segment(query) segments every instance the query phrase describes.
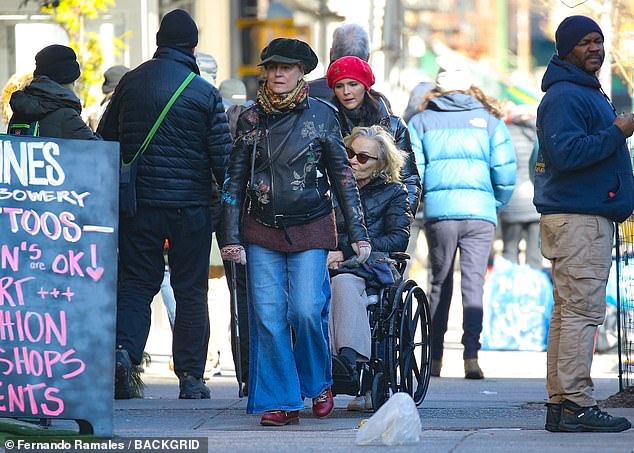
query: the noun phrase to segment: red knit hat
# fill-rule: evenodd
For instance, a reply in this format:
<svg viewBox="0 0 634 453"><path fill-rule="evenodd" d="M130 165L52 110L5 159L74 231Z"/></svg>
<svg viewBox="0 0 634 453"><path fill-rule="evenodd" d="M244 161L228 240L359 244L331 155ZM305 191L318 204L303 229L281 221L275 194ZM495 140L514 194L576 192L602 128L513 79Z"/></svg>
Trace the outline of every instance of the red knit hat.
<svg viewBox="0 0 634 453"><path fill-rule="evenodd" d="M366 90L370 90L371 86L375 83L375 77L369 64L365 61L355 56L344 56L334 61L328 69L326 76L328 85L330 88L334 88L335 84L342 79L348 78L356 80L363 84Z"/></svg>

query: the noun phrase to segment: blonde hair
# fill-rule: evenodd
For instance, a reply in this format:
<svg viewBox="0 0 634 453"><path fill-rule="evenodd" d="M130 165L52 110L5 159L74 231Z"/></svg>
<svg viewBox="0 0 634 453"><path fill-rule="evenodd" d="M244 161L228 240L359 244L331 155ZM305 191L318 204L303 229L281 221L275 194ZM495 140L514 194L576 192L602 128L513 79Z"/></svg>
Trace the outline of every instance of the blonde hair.
<svg viewBox="0 0 634 453"><path fill-rule="evenodd" d="M502 118L504 115L504 109L498 100L485 94L481 89L474 85L472 85L469 89L463 90L443 91L436 87L428 92L423 99L421 103L417 108L418 113L426 110L430 101L435 98L443 96L449 93L461 93L469 95L481 102L485 109L497 118Z"/></svg>
<svg viewBox="0 0 634 453"><path fill-rule="evenodd" d="M346 147L351 147L352 143L359 137L364 137L376 142L379 152L378 158L383 161L385 165L381 172L386 182L400 182L400 171L404 164L406 157L406 153L396 147L393 137L386 129L378 125L366 127L357 127L353 128L351 134L343 139Z"/></svg>

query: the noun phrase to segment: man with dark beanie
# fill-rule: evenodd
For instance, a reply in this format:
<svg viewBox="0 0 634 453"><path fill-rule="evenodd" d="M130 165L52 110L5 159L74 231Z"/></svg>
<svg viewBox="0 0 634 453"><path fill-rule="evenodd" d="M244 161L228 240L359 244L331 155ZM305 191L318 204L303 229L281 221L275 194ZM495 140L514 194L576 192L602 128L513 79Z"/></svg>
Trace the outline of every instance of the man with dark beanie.
<svg viewBox="0 0 634 453"><path fill-rule="evenodd" d="M186 399L210 398L210 392L203 380L209 337L209 324L207 303L208 267L212 234L217 226L220 190L231 145L231 139L221 96L216 88L200 77L194 53L198 40L198 27L187 11L176 9L164 15L156 36L157 50L152 59L123 75L97 129L104 139L120 142L121 158L126 163L132 160L152 126L172 95L191 72L197 74L177 98L144 153L139 157L136 181L137 212L133 217L121 217L119 227L119 279L117 311L115 398L122 399L142 397L142 387L135 365L140 363L149 332L151 315L150 305L154 296L160 289L164 273L163 245L166 238L170 245L168 258L171 269L171 283L176 301L176 316L173 331L173 346L174 370L179 379L179 398Z"/></svg>
<svg viewBox="0 0 634 453"><path fill-rule="evenodd" d="M597 75L605 56L603 32L595 21L586 16L572 16L563 20L555 33L557 54L552 57L542 80L542 89L545 93L537 112L537 129L540 152L535 166L534 203L540 213L541 253L551 261L554 286L554 307L550 322L547 355L547 389L549 396L545 429L554 432L619 432L631 428L631 423L623 417L614 417L599 409L593 395L594 386L590 375L595 333L604 320L606 307L606 286L610 267L615 222L623 222L634 211L634 180L626 139L634 133L634 119L630 113L617 115L612 103L602 90Z"/></svg>
<svg viewBox="0 0 634 453"><path fill-rule="evenodd" d="M10 100L10 104L13 114L8 127L9 133L17 135L36 135L50 137L72 139L98 139L82 119L80 115L82 110L80 100L73 91L74 82L80 77L80 70L74 50L67 46L55 44L46 47L39 51L35 57L36 67L33 73L34 78L30 84L22 90L13 93ZM38 132L27 131L27 126L32 125Z"/></svg>

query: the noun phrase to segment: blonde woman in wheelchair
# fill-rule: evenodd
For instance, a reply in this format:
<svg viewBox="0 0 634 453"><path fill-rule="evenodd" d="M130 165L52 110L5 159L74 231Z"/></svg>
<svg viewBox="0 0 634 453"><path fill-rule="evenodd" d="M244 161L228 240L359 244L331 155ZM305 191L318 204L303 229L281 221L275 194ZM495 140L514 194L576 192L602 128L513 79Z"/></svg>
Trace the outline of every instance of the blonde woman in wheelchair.
<svg viewBox="0 0 634 453"><path fill-rule="evenodd" d="M366 310L369 304L376 303L379 289L392 279L393 283L395 269L388 258L389 252L404 252L407 247L412 216L407 197L407 189L400 181L400 171L406 157L404 152L396 148L392 136L381 126L376 125L368 127L356 127L344 140L349 161L356 179L373 252L369 260L363 265L358 265L345 228L343 216L336 210L339 250L329 252L327 261L331 276L331 288L332 292L329 329L334 360L346 367L351 380L358 380L357 363L369 361L371 353L371 333ZM358 396L348 404L348 410L369 411L373 409L369 385L361 381Z"/></svg>

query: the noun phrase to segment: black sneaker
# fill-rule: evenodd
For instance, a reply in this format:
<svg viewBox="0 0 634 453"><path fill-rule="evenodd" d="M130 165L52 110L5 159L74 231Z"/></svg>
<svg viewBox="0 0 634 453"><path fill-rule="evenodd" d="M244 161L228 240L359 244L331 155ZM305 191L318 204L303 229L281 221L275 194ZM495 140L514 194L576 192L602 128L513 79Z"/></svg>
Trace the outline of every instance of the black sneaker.
<svg viewBox="0 0 634 453"><path fill-rule="evenodd" d="M570 432L620 432L631 428L631 424L625 417L616 417L612 416L606 412L600 410L598 406L582 407L568 400L564 400L562 404L561 417L559 425L559 431Z"/></svg>
<svg viewBox="0 0 634 453"><path fill-rule="evenodd" d="M196 378L190 375L186 375L179 378L179 387L180 391L179 395L179 399L210 399L210 390L205 384L203 378Z"/></svg>
<svg viewBox="0 0 634 453"><path fill-rule="evenodd" d="M137 366L133 365L128 352L124 349L118 348L115 353L115 399L120 399L143 398L143 393L144 385Z"/></svg>
<svg viewBox="0 0 634 453"><path fill-rule="evenodd" d="M561 415L562 405L553 403L546 403L547 411L546 418L545 429L550 432L560 432L559 426Z"/></svg>

